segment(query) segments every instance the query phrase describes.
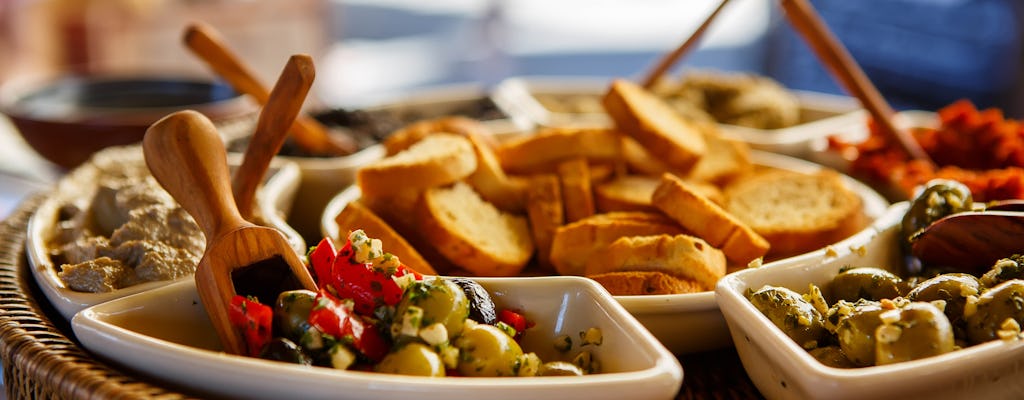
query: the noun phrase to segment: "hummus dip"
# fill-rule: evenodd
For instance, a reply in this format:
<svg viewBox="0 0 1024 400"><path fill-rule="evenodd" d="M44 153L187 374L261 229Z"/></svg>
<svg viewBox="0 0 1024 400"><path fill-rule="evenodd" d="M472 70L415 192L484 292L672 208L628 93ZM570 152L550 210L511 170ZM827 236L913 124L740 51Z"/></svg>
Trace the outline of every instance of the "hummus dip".
<svg viewBox="0 0 1024 400"><path fill-rule="evenodd" d="M59 181L56 192L60 206L53 234L48 243L50 257L58 267L57 275L69 289L85 292L107 292L144 282L175 279L193 274L205 248L205 238L197 224L187 212L179 206L151 175L145 163L141 146L109 148L95 154L89 162L77 168Z"/></svg>

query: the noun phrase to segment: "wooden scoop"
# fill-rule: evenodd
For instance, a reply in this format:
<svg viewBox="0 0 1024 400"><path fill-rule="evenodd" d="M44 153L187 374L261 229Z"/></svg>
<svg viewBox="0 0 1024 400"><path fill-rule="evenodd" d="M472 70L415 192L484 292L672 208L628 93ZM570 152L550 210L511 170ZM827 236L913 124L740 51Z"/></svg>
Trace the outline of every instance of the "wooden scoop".
<svg viewBox="0 0 1024 400"><path fill-rule="evenodd" d="M926 265L954 267L965 272L981 274L989 270L997 260L1016 254L1024 254L1024 212L1016 211L994 211L990 210L982 211L957 213L938 220L925 228L911 245L911 252ZM1015 208L1020 203L1005 203L1006 208Z"/></svg>
<svg viewBox="0 0 1024 400"><path fill-rule="evenodd" d="M722 10L729 0L722 0L718 6L690 36L677 48L663 57L641 82L642 86L647 89L651 89L666 71L693 48L696 46L703 34Z"/></svg>
<svg viewBox="0 0 1024 400"><path fill-rule="evenodd" d="M895 113L845 48L832 33L811 4L806 0L781 0L785 14L794 28L805 40L819 59L844 88L859 100L885 134L889 135L912 158L932 163L931 159L920 147L914 138L894 125L893 120Z"/></svg>
<svg viewBox="0 0 1024 400"><path fill-rule="evenodd" d="M237 294L257 296L263 304L272 304L281 291L303 288L316 291L316 285L306 267L281 233L274 229L255 225L242 219L235 205L230 186L224 146L213 124L200 113L189 110L169 115L156 122L148 129L143 141L143 148L147 165L155 178L193 217L204 232L207 246L195 274L196 285L204 306L220 338L225 351L234 354L245 354L244 341L240 333L230 323L228 309L232 297Z"/></svg>
<svg viewBox="0 0 1024 400"><path fill-rule="evenodd" d="M255 131L246 149L242 163L235 173L232 183L232 188L238 210L244 220L253 218L255 192L273 158L279 151L287 135L288 129L300 111L304 100L314 80L315 70L311 56L301 54L290 57L259 116Z"/></svg>
<svg viewBox="0 0 1024 400"><path fill-rule="evenodd" d="M183 40L188 48L235 88L239 92L251 96L260 104L265 106L270 96L269 90L257 79L251 69L235 54L227 47L224 41L213 28L201 23L193 23L186 29ZM333 135L322 125L314 119L300 114L295 120L289 131L299 146L314 154L324 154L347 155L353 153L357 148L355 141L348 135Z"/></svg>

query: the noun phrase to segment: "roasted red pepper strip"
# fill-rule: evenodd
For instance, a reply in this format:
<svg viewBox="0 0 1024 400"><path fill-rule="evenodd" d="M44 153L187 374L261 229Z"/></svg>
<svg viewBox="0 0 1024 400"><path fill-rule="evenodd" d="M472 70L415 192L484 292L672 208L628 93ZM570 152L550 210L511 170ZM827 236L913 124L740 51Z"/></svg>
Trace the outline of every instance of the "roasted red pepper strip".
<svg viewBox="0 0 1024 400"><path fill-rule="evenodd" d="M229 319L233 326L240 329L246 342L248 356L258 357L262 349L272 339L272 332L271 325L273 317L273 311L271 307L237 294L231 301L229 311Z"/></svg>
<svg viewBox="0 0 1024 400"><path fill-rule="evenodd" d="M524 316L511 310L503 309L498 313L497 319L499 322L503 322L514 328L516 332L515 338L517 339L521 337L525 330L532 325Z"/></svg>
<svg viewBox="0 0 1024 400"><path fill-rule="evenodd" d="M355 314L350 304L341 300L326 292L322 289L316 298L316 304L309 314L308 322L322 332L333 336L344 342L351 343L352 347L369 359L375 362L380 361L387 352L390 346L373 324L365 321Z"/></svg>
<svg viewBox="0 0 1024 400"><path fill-rule="evenodd" d="M313 270L319 286L326 284L328 279L333 276L332 269L337 255L337 251L334 246L333 242L330 238L324 237L309 254L308 258Z"/></svg>

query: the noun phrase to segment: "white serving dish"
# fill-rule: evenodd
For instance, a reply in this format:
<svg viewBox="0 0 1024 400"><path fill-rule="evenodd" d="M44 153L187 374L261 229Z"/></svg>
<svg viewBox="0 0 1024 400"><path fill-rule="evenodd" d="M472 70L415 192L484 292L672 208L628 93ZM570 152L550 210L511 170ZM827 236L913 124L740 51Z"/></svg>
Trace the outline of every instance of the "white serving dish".
<svg viewBox="0 0 1024 400"><path fill-rule="evenodd" d="M615 296L617 300L670 350L677 354L685 354L731 346L727 325L715 300L713 291L692 294ZM358 199L360 195L358 187L352 186L337 195L325 208L321 219L322 235L339 241L341 237L335 218L347 204ZM781 155L752 150L751 157L755 165L808 173L813 173L824 167L809 162ZM865 214L869 220L874 220L885 212L889 204L881 195L853 178L843 176L844 183L861 196Z"/></svg>
<svg viewBox="0 0 1024 400"><path fill-rule="evenodd" d="M169 281L160 281L148 282L105 293L92 293L75 291L68 288L57 275L57 268L50 258L47 249L47 239L50 235L56 221L59 205L56 198L52 197L44 201L29 219L27 229L26 252L30 269L34 278L51 304L67 319L86 307L129 295L142 292L167 285ZM307 249L305 242L301 236L285 222L284 218L292 206L299 183L300 174L298 165L285 161L274 161L268 171L264 184L257 190L256 199L260 214L264 216L267 225L282 231L292 247L303 254ZM241 159L237 157L230 157L229 164L238 165ZM191 276L179 280L193 280Z"/></svg>
<svg viewBox="0 0 1024 400"><path fill-rule="evenodd" d="M558 335L568 334L574 337L587 328L598 327L603 331L603 344L589 348L605 373L579 377L430 378L302 366L223 353L191 281L185 281L92 307L78 314L72 321L73 332L85 348L99 356L138 373L206 396L257 399L303 398L308 399L396 399L407 398L447 400L470 399L492 396L503 398L563 400L569 398L607 399L637 398L650 399L673 399L680 388L684 372L677 360L595 282L577 277L552 277L548 278L477 279L492 295L498 306L524 310L527 317L537 323L524 335L523 350L537 352L543 361L557 359L552 343Z"/></svg>
<svg viewBox="0 0 1024 400"><path fill-rule="evenodd" d="M897 239L900 222L910 203L902 202L894 205L868 229L831 247L828 251L822 250L755 269L746 270L727 276L718 283L716 293L738 353L749 376L762 394L771 399L977 399L1018 398L1024 391L1024 371L1020 368L1024 355L1024 341L993 341L933 357L889 365L850 369L842 369L824 366L811 356L762 315L744 296L747 289L757 289L766 284L785 287L804 293L811 282L822 287L846 266L875 266L894 270L903 262Z"/></svg>
<svg viewBox="0 0 1024 400"><path fill-rule="evenodd" d="M838 134L848 140L857 140L861 137L851 135L866 135L865 131L857 128L865 125L867 115L856 101L849 97L802 91L793 91L800 103L802 117L806 122L791 127L776 129L757 129L719 123L723 136L748 143L754 149L778 153L806 159L813 152L823 150L827 136ZM537 100L537 95L562 97L573 96L592 98L599 104L602 96L606 93L611 81L607 78L553 77L519 77L506 79L497 85L492 95L493 101L515 120L537 126L607 126L611 124L610 118L604 112L570 113L551 111Z"/></svg>

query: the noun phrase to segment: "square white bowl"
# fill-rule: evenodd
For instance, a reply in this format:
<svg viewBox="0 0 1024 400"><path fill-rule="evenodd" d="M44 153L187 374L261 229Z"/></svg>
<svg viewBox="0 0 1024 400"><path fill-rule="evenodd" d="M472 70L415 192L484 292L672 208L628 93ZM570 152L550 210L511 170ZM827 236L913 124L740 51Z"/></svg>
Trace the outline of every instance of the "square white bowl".
<svg viewBox="0 0 1024 400"><path fill-rule="evenodd" d="M78 312L87 307L114 299L167 285L171 281L153 281L130 286L109 292L97 293L75 291L67 287L57 274L57 266L49 256L48 240L53 234L60 205L56 196L51 196L42 203L29 219L25 244L29 267L34 278L49 301L64 318L70 319ZM265 219L266 225L280 230L285 236L291 246L302 254L307 250L306 244L302 237L286 223L284 217L292 206L299 183L300 174L298 166L291 162L275 160L269 169L263 184L257 191L256 200L258 211ZM241 157L229 157L229 165L240 165ZM192 280L192 275L177 280ZM141 156L141 146L138 150Z"/></svg>
<svg viewBox="0 0 1024 400"><path fill-rule="evenodd" d="M728 332L728 328L717 303L713 290L699 293L659 295L615 296L617 300L671 351L677 354L685 354L727 347L732 344ZM350 203L361 197L358 187L351 186L334 197L327 205L321 217L321 231L323 236L338 240L343 236L334 218ZM756 151L751 151L752 162L758 166L775 168L805 173L814 173L824 167L809 162L781 155ZM888 201L872 189L852 178L843 175L843 182L861 197L864 213L870 221L884 214L889 205Z"/></svg>
<svg viewBox="0 0 1024 400"><path fill-rule="evenodd" d="M845 266L874 266L895 270L903 262L897 239L901 220L910 203L903 202L894 205L868 229L826 250L815 252L726 276L717 284L716 295L743 365L752 381L766 397L774 399L969 399L1020 398L1024 388L1024 341L994 341L919 360L881 366L847 369L828 367L819 362L787 336L753 306L744 295L748 289L757 289L767 284L786 287L801 293L806 292L809 282L823 287Z"/></svg>
<svg viewBox="0 0 1024 400"><path fill-rule="evenodd" d="M144 375L208 396L256 399L300 398L307 399L395 399L406 398L452 400L488 397L563 400L569 398L606 399L638 398L651 399L672 399L681 387L683 371L677 359L662 346L601 287L592 281L575 277L476 279L491 295L498 307L522 310L536 325L526 331L523 341L524 351L535 351L544 361L557 359L553 344L556 337L563 334L574 336L591 327L598 327L603 332L603 344L588 348L601 364L602 373L577 377L430 378L302 366L223 353L191 281L185 281L88 308L71 320L74 332L85 348L103 358Z"/></svg>
<svg viewBox="0 0 1024 400"><path fill-rule="evenodd" d="M748 143L753 149L783 154L799 158L809 158L812 153L824 149L827 137L837 134L848 140L856 140L866 136L866 131L858 127L864 127L867 115L853 98L822 93L802 91L792 91L799 100L802 117L806 121L792 127L773 129L758 129L726 124L719 124L723 136ZM607 91L611 81L607 78L567 77L517 77L504 80L496 86L492 95L494 102L520 124L532 124L536 126L609 126L612 120L604 112L584 113L568 113L551 111L538 101L537 95L564 97L574 96L591 97L598 102Z"/></svg>

